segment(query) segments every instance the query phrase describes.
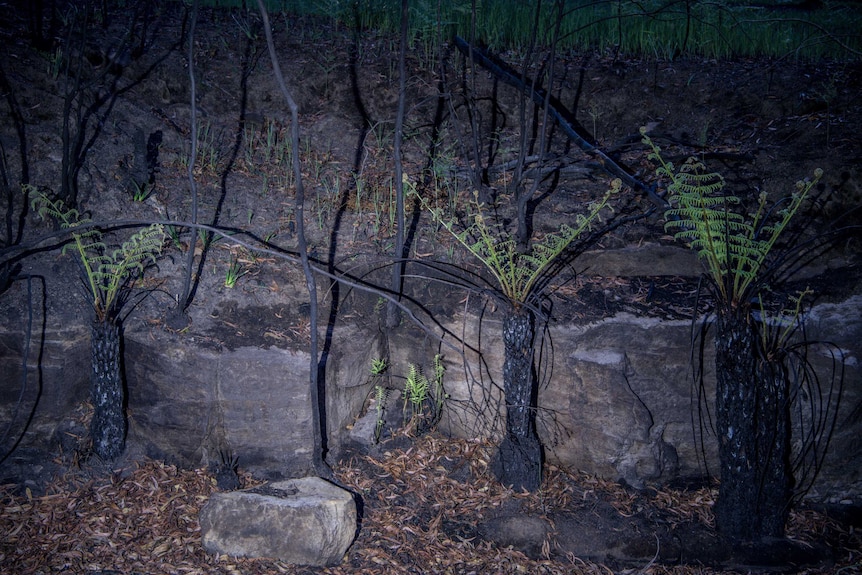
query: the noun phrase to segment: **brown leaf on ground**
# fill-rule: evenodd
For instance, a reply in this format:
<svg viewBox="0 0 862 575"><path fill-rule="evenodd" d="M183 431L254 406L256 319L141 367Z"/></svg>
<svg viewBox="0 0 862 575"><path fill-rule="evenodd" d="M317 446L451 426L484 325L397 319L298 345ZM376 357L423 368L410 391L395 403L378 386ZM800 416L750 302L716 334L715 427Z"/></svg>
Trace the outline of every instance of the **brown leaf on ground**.
<svg viewBox="0 0 862 575"><path fill-rule="evenodd" d="M184 470L156 461L145 461L126 471L94 477L75 469L56 479L42 496L16 492L16 485L0 486L0 570L4 573L79 573L96 572L190 574L324 574L328 575L422 573L457 574L611 574L611 568L572 556L554 555L549 544L544 547L544 558L536 561L511 548L500 548L478 538L470 529L515 500L524 512L540 516L574 506L600 496L622 514L633 513L633 506L648 504L683 522L695 520L710 526L714 487L690 491L651 490L637 494L613 482L548 467L543 488L535 494L515 493L496 482L487 469L488 443L425 435L406 449L392 449L379 457L357 456L343 464L338 472L339 481L362 496L364 509L360 534L341 565L324 569L296 566L273 560L208 555L201 546L198 512L215 488L215 479L206 469ZM814 541L828 536L841 541L845 573L857 573L861 536L810 509L793 512L787 534L797 541ZM710 568L651 564L642 574L704 575L721 573ZM808 574L835 572L841 567L831 565L827 570L809 569ZM256 480L244 473L243 484L249 486Z"/></svg>

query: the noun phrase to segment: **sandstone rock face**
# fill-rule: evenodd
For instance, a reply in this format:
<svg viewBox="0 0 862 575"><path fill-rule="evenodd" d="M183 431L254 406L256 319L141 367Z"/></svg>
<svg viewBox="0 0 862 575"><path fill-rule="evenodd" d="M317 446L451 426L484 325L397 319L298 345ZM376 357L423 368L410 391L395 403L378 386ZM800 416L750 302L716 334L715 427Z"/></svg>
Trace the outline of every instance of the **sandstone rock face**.
<svg viewBox="0 0 862 575"><path fill-rule="evenodd" d="M309 380L309 356L306 351L289 348L244 346L231 349L213 348L191 337L171 337L169 341L153 342L146 332L133 332L126 335L125 359L129 396L131 438L150 456L187 465L203 465L219 461L221 450L228 450L239 458L240 466L272 478L285 473L289 477L299 477L310 473L312 437ZM342 325L334 330L334 346L327 356L324 400L330 450L337 451L342 441L342 431L359 413L370 389L369 371L371 358L385 356L379 336L354 325Z"/></svg>
<svg viewBox="0 0 862 575"><path fill-rule="evenodd" d="M555 377L540 395L541 423L549 459L584 469L640 487L646 482L659 482L676 477L680 472L687 475L697 474L697 456L692 436L689 398L691 383L687 355L689 347L687 333L689 322L664 321L623 314L588 326L560 328L551 332L559 355L555 362Z"/></svg>
<svg viewBox="0 0 862 575"><path fill-rule="evenodd" d="M209 464L219 459L219 450L229 450L238 457L241 466L257 469L284 469L293 477L305 475L310 469L312 437L307 353L277 348L242 347L235 349L207 349L190 338L175 338L167 344L163 340L154 345L136 333L126 336L125 363L129 393L130 439L140 444L148 455L186 465Z"/></svg>
<svg viewBox="0 0 862 575"><path fill-rule="evenodd" d="M829 342L830 345L821 345L813 347L808 356L821 378L820 390L823 394L840 382L827 379L833 368L842 369L835 361L843 361L843 376L841 402L837 412L836 426L817 481L813 486L810 495L813 499L831 502L862 500L862 362L862 295L855 295L840 303L827 303L813 307L806 319L806 333L811 341ZM803 397L803 406L807 408L812 404Z"/></svg>
<svg viewBox="0 0 862 575"><path fill-rule="evenodd" d="M689 322L621 315L583 326L560 326L552 328L549 335L553 342L553 356L548 358L551 375L539 391L537 422L548 460L569 468L625 481L634 486L643 486L645 482L662 482L680 475L701 475L696 443L692 438L689 353ZM445 427L453 435L500 434L493 424L502 418L503 408L498 394L486 391L493 386L487 379L480 385L475 381L457 378L465 371L454 364L447 371L446 390L454 400ZM490 367L486 378L493 378L495 366L502 364L501 346L496 345L494 323L485 322L482 342L487 348L483 358ZM469 417L476 410L479 417Z"/></svg>
<svg viewBox="0 0 862 575"><path fill-rule="evenodd" d="M713 347L710 339L704 347L704 388L692 380L690 321L671 321L622 313L587 325L559 325L550 327L552 350L544 359L546 367L538 397L538 424L548 460L571 470L578 470L638 486L684 477L700 477L718 470L717 441L710 428L709 413L713 413L714 387ZM833 501L862 498L862 444L859 440L862 423L862 376L858 360L862 335L862 297L856 295L843 302L814 306L806 321L808 338L832 342L835 346L813 346L807 356L822 380L818 410L828 405L827 418L837 423L824 465L810 495L818 500ZM481 341L482 358L467 353L464 361L456 355L447 356L446 389L451 398L441 427L447 432L461 437L500 436L499 426L504 410L500 396L502 355L498 321L469 317L446 325L451 332L460 334L474 347ZM832 369L840 366L832 361L843 359L843 391L840 405L827 393L838 390L838 380L830 381ZM811 408L811 390L801 396L803 411Z"/></svg>
<svg viewBox="0 0 862 575"><path fill-rule="evenodd" d="M261 488L244 491L214 494L201 510L200 519L203 545L208 552L235 556L272 558L299 565L326 566L339 564L353 540L357 527L356 505L351 493L315 476L271 483Z"/></svg>
<svg viewBox="0 0 862 575"><path fill-rule="evenodd" d="M326 416L330 455L337 459L341 448L349 432L348 428L357 418L373 387L370 375L371 359L387 357L383 339L379 333L369 332L355 325L341 325L334 330L333 341L335 342L326 362Z"/></svg>
<svg viewBox="0 0 862 575"><path fill-rule="evenodd" d="M709 430L708 415L714 395L711 341L705 345L704 390L692 385L690 322L674 321L621 313L589 323L559 323L550 325L540 372L538 427L549 462L637 486L717 471L716 439ZM227 345L212 345L210 332L199 325L189 333L172 334L139 318L126 325L124 366L128 390L130 445L142 447L145 454L190 467L218 462L223 448L239 458L241 468L272 479L305 476L311 466L311 412L308 384L309 357L302 341L278 342L261 335L252 339L249 325ZM416 296L433 303L447 340L463 352L463 356L435 340L406 320L388 335L380 331L372 316L374 297L356 301L336 319L325 354L325 408L330 462L337 464L341 448L362 432L366 442L373 437L375 417L361 420L373 385L369 370L371 359L388 357L393 368L392 387L396 388L410 362L432 374L434 354L443 353L447 399L440 430L458 437L500 437L503 412L501 326L495 314L470 312L435 291ZM23 283L17 283L0 298L0 316L6 329L0 330L0 425L11 423L6 449L18 438L31 412L33 417L18 448L56 453L62 421L81 416L74 409L88 399L89 343L87 316L80 309L79 295L68 290L51 294L44 319L36 315L30 351L26 387L21 395L23 343L26 338L27 296ZM806 316L806 336L835 344L810 347L807 356L819 375L824 394L834 362L843 360L843 397L837 411L835 432L811 496L823 501L862 500L862 375L859 362L862 346L862 296L855 295L839 302L818 304ZM631 254L619 252L593 262L597 270L642 273ZM239 304L228 318L223 308L220 319L233 323L249 314ZM803 413L810 410L812 393L801 394ZM257 314L275 317L284 311L280 308ZM667 258L685 257L675 250ZM401 415L396 405L388 415Z"/></svg>
<svg viewBox="0 0 862 575"><path fill-rule="evenodd" d="M0 409L0 419L4 426L11 425L9 436L15 439L23 431L30 413L34 412L34 419L25 431L35 442L51 438L60 420L73 410L76 402L89 397L90 339L88 327L84 324L79 327L46 331L41 351L38 333L32 333L27 361L27 376L23 378L23 346L27 336L24 331L8 331L0 334Z"/></svg>
<svg viewBox="0 0 862 575"><path fill-rule="evenodd" d="M65 305L74 306L68 316L77 314L76 323L61 323L52 311L53 304L43 301L42 282L34 281L28 290L27 281L17 281L0 298L0 438L4 441L0 446L0 458L18 442L21 447L44 446L60 439L55 437L62 419L71 413L77 403L89 397L89 379L91 358L89 324L85 311L72 293Z"/></svg>
<svg viewBox="0 0 862 575"><path fill-rule="evenodd" d="M377 399L372 397L369 402L365 415L357 419L349 429L348 439L366 449L370 449L377 443L385 438L386 434L402 428L404 424L402 410L403 400L399 392L392 390L385 393L381 404L377 404Z"/></svg>
<svg viewBox="0 0 862 575"><path fill-rule="evenodd" d="M601 275L607 277L668 276L681 276L698 277L703 271L703 267L693 251L682 246L653 244L647 243L640 246L635 246L618 249L604 249L587 251L578 258L578 266L584 273Z"/></svg>

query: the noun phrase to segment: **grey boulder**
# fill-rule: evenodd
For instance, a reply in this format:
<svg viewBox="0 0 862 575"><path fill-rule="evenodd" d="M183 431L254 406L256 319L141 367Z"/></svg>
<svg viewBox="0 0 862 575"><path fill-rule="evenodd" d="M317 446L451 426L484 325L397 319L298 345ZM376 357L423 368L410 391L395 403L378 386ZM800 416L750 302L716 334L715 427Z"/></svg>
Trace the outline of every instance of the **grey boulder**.
<svg viewBox="0 0 862 575"><path fill-rule="evenodd" d="M293 564L315 566L330 566L340 563L356 534L357 524L356 504L351 493L318 477L309 477L275 482L247 490L213 494L200 512L200 522L203 546L208 552L236 556L278 559Z"/></svg>

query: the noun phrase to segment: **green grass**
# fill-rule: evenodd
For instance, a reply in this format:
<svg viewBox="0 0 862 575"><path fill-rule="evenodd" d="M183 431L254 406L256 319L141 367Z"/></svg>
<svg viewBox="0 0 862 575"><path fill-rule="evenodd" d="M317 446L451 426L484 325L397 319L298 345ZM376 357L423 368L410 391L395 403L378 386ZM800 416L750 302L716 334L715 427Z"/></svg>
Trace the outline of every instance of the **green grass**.
<svg viewBox="0 0 862 575"><path fill-rule="evenodd" d="M759 2L759 7L745 6L754 3L737 0L698 2L679 0L645 0L638 2L619 0L566 1L561 27L561 48L575 50L613 50L629 56L649 56L668 59L681 54L714 58L752 57L857 60L862 49L862 4L844 0L825 0L822 8L811 10L790 8L797 0L767 0ZM334 24L391 34L398 30L400 2L396 0L270 0L266 3L272 13L324 17ZM470 3L463 0L412 0L410 7L410 47L419 51L424 60L432 61L441 39L446 42L455 34L470 37L471 14ZM536 3L532 0L477 0L476 31L478 41L495 51L525 49L530 43ZM544 2L539 22L539 46L548 46L556 17L552 2ZM243 3L239 0L202 0L204 6L237 7Z"/></svg>

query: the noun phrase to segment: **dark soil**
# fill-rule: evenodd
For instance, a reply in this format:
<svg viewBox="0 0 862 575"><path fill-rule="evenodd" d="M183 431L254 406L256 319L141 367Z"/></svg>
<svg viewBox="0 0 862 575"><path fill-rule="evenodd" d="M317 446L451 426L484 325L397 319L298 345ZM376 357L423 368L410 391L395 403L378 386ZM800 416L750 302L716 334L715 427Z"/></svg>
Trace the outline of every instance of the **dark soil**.
<svg viewBox="0 0 862 575"><path fill-rule="evenodd" d="M669 62L590 53L559 56L556 95L599 145L646 183L655 179L637 130L644 125L671 161L695 155L725 176L730 191L747 200L766 190L775 199L794 191L796 182L824 169L813 229L822 231L857 219L860 201L860 68L859 63L681 60ZM284 75L300 110L306 222L311 254L322 268L361 275L391 259L395 232L391 225L392 137L397 100L397 42L365 33L358 40L348 31L319 21L277 19L275 36ZM296 254L296 228L292 178L286 153L289 118L286 103L275 83L255 14L203 11L194 44L199 141L195 169L199 222L239 231L234 238L258 248L264 238L286 252ZM190 116L187 44L178 44L183 32L181 13L159 13L139 55L118 71L116 101L96 108L86 133L96 136L85 158L79 184L80 205L93 219L107 221L124 218L190 220L191 204L188 175ZM428 197L446 198L470 193L468 141L463 134L466 109L457 50L447 61L445 78L413 52L408 59L405 171ZM62 74L51 76L51 54L32 48L14 18L4 28L8 103L15 108L2 133L12 181L25 175L17 152L25 140L26 180L43 191L60 192L62 95L68 86ZM225 238L216 238L206 248L195 238L203 257L196 260L196 288L189 314L195 330L219 340L217 332L249 333L231 329L230 308L264 311L305 290L297 261L251 250ZM688 312L690 286L666 276L618 282L579 273L577 260L557 277L555 315L562 320L592 318L629 308L640 313ZM553 176L543 183L544 199L536 204L534 223L538 235L571 221L606 190L611 177L558 131L552 130ZM511 173L496 168L512 160L517 141L518 93L479 69L476 80L484 134L499 130L499 146L482 143L487 192L505 204ZM484 271L456 242L408 202L408 254L424 262L435 261L479 274ZM176 241L149 280L158 290L132 322L170 316L183 289L184 252L192 235L178 227ZM656 242L672 244L658 213L612 230L583 249L610 249ZM126 22L118 18L107 31L96 27L86 39L86 51L108 50ZM653 205L645 198L626 189L614 205L619 218L644 213ZM857 253L856 243L843 243L819 272L839 266L853 281L859 269L844 256ZM827 281L817 297L841 297L856 287ZM449 176L449 190L429 180L429 151L437 172ZM225 287L226 272L234 261L242 274L233 290ZM84 74L98 84L102 68L84 62ZM23 239L32 240L45 229L27 225ZM144 202L131 199L142 184L151 192ZM301 326L302 316L294 314L279 325ZM279 337L261 338L255 342L279 346ZM250 40L238 24L247 20L253 33ZM91 88L81 99L87 103L99 91ZM517 54L501 54L516 67ZM270 325L266 317L253 318L258 325ZM449 99L439 99L438 80ZM483 108L493 93L497 105Z"/></svg>
<svg viewBox="0 0 862 575"><path fill-rule="evenodd" d="M200 158L193 169L198 196L198 222L233 230L234 235L206 240L178 226L171 246L143 283L152 292L126 321L126 329L149 330L154 338L185 328L207 346L305 346L310 332L305 282L296 259L296 208L286 149L289 124L287 106L275 83L258 18L244 11L201 11L194 44ZM592 53L558 55L555 94L600 146L645 182L655 180L637 131L643 126L676 164L693 154L724 175L732 191L748 202L765 190L775 199L794 190L794 183L821 168L826 172L809 213L813 233L858 221L862 194L862 67L859 63L683 59L671 61ZM330 22L278 17L274 20L277 51L288 86L299 105L307 232L312 256L320 268L382 283L388 277L395 232L391 221L392 137L397 101L397 40L364 32L360 37ZM80 69L86 88L73 102L73 107L94 105L79 182L79 208L94 220L190 220L192 202L187 171L191 128L187 24L179 7L171 3L137 38L141 47L112 65L107 57L127 23L121 14L63 50L63 60ZM708 522L671 523L672 508L636 507L654 495L620 490L636 509L630 515L580 485L569 491L590 504L533 510L517 502L470 524L451 520L443 525L448 538L476 544L474 537L505 541L505 517L539 517L558 533L552 557L578 566L577 557L623 569L652 554L659 539L659 563L698 562L730 569L753 558L716 545ZM12 194L10 226L22 225L20 243L32 242L51 229L24 210L19 184L28 183L47 193L60 193L64 93L71 85L55 57L55 46L34 48L29 41L25 14L15 11L0 23L2 59L4 182ZM469 141L462 139L467 123L461 58L453 50L444 70L413 52L408 59L405 171L427 197L442 202L471 193ZM582 273L576 260L552 282L553 320L589 321L621 311L690 318L698 279L689 274L627 277ZM548 193L536 206L534 224L539 235L570 221L608 188L609 175L558 131L552 130L551 165L557 168L540 188ZM482 143L482 163L488 170L483 192L505 204L511 172L497 168L512 160L517 141L519 94L478 69L475 81L485 136L497 129L496 144ZM818 299L840 298L860 290L859 241L847 238L788 285L815 285ZM479 275L484 270L414 205L408 206L409 256L423 262ZM615 249L654 243L673 245L657 212L615 228L582 249ZM376 295L330 288L322 282L324 309L375 323L380 321ZM66 281L77 276L72 263L51 251L22 260L23 270ZM448 313L451 287L424 283L405 287L432 313ZM191 242L197 246L193 300L185 320L176 322L178 299L183 290L185 252ZM78 323L83 315L80 294L68 288L50 299L51 312ZM826 536L807 538L818 570L833 558L858 562L859 550L836 549L820 554ZM648 213L652 206L648 198L626 189L616 202L616 218ZM778 545L770 569L807 562ZM552 556L534 539L507 543L537 558ZM242 274L233 288L225 286L226 272L233 263ZM434 185L432 164L450 183ZM499 56L517 67L520 56L510 52ZM399 573L424 571L403 561ZM141 202L132 198L143 185L149 193ZM368 496L369 514L382 501ZM270 251L259 251L262 239L271 243ZM402 493L404 507L417 503ZM411 270L439 274L412 264ZM59 469L45 461L45 473ZM113 96L97 106L95 97Z"/></svg>

